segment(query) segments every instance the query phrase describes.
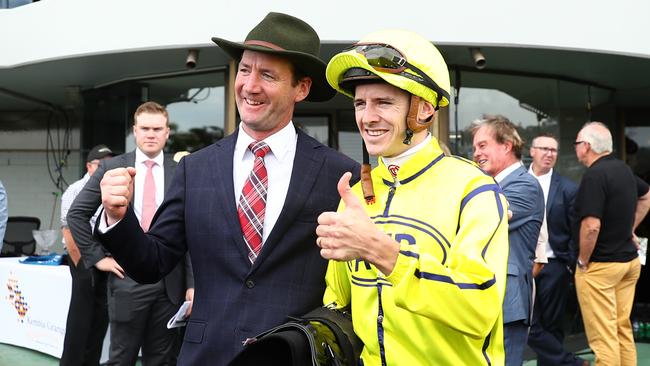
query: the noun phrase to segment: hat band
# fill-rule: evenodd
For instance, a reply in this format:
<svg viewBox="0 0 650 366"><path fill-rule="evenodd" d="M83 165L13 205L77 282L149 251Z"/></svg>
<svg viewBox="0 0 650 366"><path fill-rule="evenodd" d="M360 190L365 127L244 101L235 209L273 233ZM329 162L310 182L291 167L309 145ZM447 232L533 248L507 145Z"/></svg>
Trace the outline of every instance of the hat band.
<svg viewBox="0 0 650 366"><path fill-rule="evenodd" d="M272 49L278 51L285 51L285 49L277 45L270 42L258 40L248 40L244 42L245 45L260 46Z"/></svg>

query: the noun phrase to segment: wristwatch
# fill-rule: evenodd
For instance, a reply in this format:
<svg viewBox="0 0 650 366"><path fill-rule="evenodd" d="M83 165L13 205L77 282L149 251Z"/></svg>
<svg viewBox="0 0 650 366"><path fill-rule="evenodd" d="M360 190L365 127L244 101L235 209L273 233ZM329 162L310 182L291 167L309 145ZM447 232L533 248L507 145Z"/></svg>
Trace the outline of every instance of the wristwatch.
<svg viewBox="0 0 650 366"><path fill-rule="evenodd" d="M587 264L582 261L582 260L578 258L577 263L578 267L583 270L586 270L587 268Z"/></svg>

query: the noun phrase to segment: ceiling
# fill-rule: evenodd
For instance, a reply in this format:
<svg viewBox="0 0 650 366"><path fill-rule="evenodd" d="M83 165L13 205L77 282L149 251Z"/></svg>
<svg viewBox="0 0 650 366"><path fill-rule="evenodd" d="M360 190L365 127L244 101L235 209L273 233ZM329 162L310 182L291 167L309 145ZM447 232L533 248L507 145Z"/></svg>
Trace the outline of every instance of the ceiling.
<svg viewBox="0 0 650 366"><path fill-rule="evenodd" d="M650 59L617 55L562 50L513 47L481 47L487 66L482 70L476 70L468 46L444 45L439 47L451 69L463 70L461 78L463 87L492 88L499 83L499 89L531 105L539 106L548 103L549 92L531 92L528 82L553 83L557 79L572 82L591 84L596 90L613 91L614 101L618 106L628 108L649 108L650 101ZM95 88L131 79L178 73L197 73L226 65L228 58L217 46L198 47L200 52L196 70L188 70L185 66L187 48L173 48L86 56L49 61L12 68L0 69L0 111L27 111L37 109L62 108L75 103L79 91ZM328 59L342 48L343 44L323 44L321 57ZM340 103L350 106L344 98L339 97L332 100L329 105L317 104L319 109L337 108ZM316 108L316 104L305 108Z"/></svg>

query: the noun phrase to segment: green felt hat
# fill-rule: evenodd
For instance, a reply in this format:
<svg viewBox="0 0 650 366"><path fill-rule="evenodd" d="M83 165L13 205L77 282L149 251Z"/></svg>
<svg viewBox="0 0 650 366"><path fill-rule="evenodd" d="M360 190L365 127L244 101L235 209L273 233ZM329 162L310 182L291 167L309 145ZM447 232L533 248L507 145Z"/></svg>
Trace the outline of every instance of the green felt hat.
<svg viewBox="0 0 650 366"><path fill-rule="evenodd" d="M315 30L307 23L295 17L286 14L271 12L256 26L248 34L244 43L233 42L217 37L211 39L233 59L240 60L244 50L248 50L276 55L286 58L301 72L312 79L312 85L306 101L327 101L335 95L336 91L329 86L325 76L326 64L319 58L320 52L320 40Z"/></svg>

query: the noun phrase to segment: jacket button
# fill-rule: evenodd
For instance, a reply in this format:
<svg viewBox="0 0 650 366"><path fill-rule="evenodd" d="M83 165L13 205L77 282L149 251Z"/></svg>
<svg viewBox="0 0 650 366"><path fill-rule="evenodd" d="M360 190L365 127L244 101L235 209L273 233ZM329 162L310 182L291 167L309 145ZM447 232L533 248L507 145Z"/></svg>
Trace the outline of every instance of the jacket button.
<svg viewBox="0 0 650 366"><path fill-rule="evenodd" d="M246 281L245 284L247 288L252 289L255 285L254 281L249 279L249 280Z"/></svg>

